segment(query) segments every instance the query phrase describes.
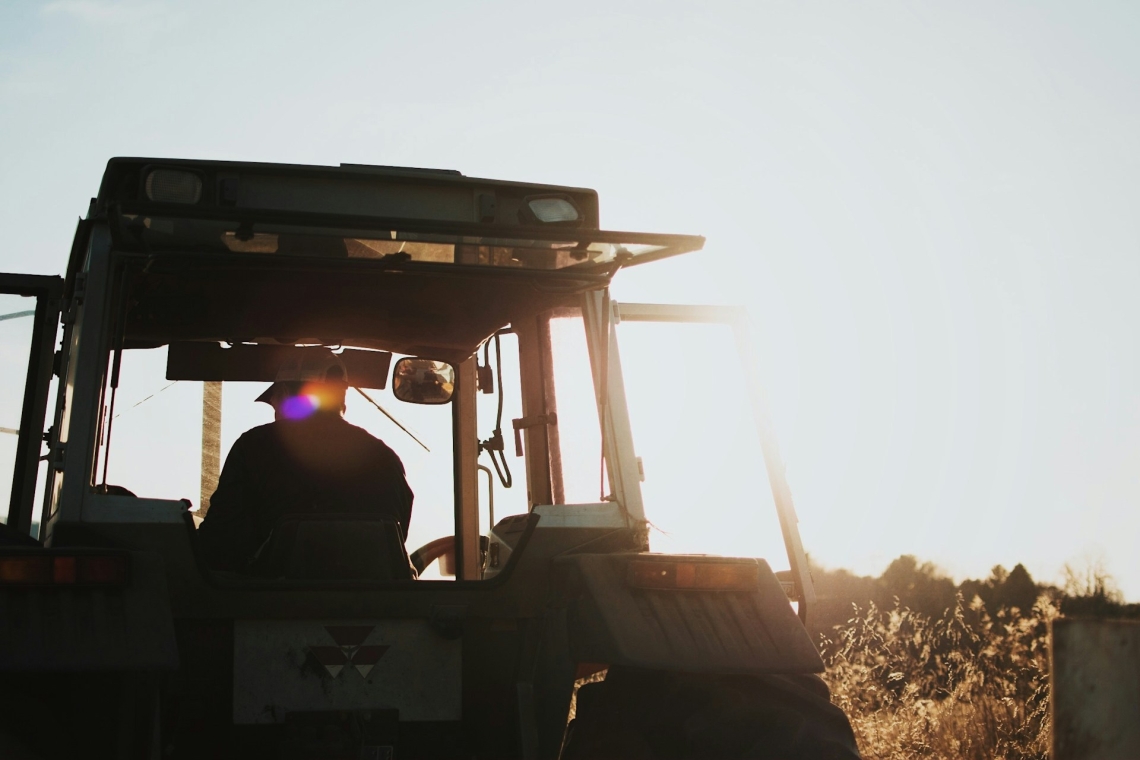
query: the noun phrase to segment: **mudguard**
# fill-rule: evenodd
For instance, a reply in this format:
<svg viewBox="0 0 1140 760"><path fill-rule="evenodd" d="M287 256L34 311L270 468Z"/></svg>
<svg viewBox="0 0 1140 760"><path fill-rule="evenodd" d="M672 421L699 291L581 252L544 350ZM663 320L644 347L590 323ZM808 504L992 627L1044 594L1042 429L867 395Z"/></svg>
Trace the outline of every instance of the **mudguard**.
<svg viewBox="0 0 1140 760"><path fill-rule="evenodd" d="M558 558L554 564L567 601L572 657L579 663L604 663L649 669L699 673L786 674L823 672L824 664L801 621L797 618L779 581L765 561L697 556L678 557L650 554L576 554ZM627 580L627 566L634 559L666 563L680 559L687 563L756 563L756 583L745 588L637 588Z"/></svg>
<svg viewBox="0 0 1140 760"><path fill-rule="evenodd" d="M131 569L129 583L114 588L73 586L0 587L0 672L40 672L172 670L178 668L178 655L165 573L161 556L154 552L134 551L130 553Z"/></svg>

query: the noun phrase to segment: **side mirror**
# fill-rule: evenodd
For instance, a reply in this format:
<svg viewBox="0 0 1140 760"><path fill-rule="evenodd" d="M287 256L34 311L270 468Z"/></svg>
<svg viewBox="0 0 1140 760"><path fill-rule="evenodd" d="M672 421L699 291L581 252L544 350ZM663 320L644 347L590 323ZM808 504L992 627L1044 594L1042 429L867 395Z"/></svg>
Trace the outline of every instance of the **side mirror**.
<svg viewBox="0 0 1140 760"><path fill-rule="evenodd" d="M397 399L410 403L436 405L448 403L453 396L455 381L455 368L448 363L434 360L408 357L397 361L393 370L392 383L392 391Z"/></svg>

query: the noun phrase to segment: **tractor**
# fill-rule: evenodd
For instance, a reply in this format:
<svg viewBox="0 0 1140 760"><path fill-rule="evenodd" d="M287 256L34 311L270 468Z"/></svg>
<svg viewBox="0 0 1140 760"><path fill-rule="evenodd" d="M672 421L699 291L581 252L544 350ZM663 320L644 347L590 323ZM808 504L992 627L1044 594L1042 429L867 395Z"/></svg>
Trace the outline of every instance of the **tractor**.
<svg viewBox="0 0 1140 760"><path fill-rule="evenodd" d="M64 277L0 274L0 339L6 388L0 441L11 496L0 534L0 755L9 758L704 758L709 757L858 758L852 729L819 675L825 666L805 627L815 596L743 309L617 302L609 285L619 271L703 248L703 237L602 230L597 192L583 188L472 178L455 171L363 165L320 166L114 157L77 228ZM255 398L285 365L315 352L335 353L347 371L350 417L363 418L402 456L416 501L407 531L363 508L314 508L282 519L259 551L258 572L212 566L198 536L225 461L225 442L259 419ZM757 426L760 454L747 465L760 496L771 492L779 551L767 559L662 550L646 490L655 475L636 447L633 414L645 387L624 380L618 333L629 323L723 327L741 357L731 369L718 354L702 387L714 395L730 379L744 390L730 400L735 416ZM704 523L716 498L716 468L684 474L696 497L677 494L683 512ZM664 343L653 350L679 366L708 360L697 347ZM670 408L693 396L665 385Z"/></svg>

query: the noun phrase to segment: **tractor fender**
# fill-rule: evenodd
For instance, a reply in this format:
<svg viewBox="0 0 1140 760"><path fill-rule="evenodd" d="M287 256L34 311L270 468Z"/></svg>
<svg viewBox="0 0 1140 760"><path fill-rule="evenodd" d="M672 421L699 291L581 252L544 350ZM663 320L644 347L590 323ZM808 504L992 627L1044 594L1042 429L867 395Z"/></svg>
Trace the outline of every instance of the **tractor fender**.
<svg viewBox="0 0 1140 760"><path fill-rule="evenodd" d="M0 585L0 672L70 672L175 670L179 662L165 571L161 555L152 551L129 551L129 576L124 584L115 586L55 585L24 586ZM50 554L52 550L34 549L30 551Z"/></svg>
<svg viewBox="0 0 1140 760"><path fill-rule="evenodd" d="M569 554L555 559L555 578L567 609L567 620L572 658L579 663L595 663L680 672L734 674L798 674L823 672L824 664L806 629L794 612L779 581L764 560L652 554ZM639 582L630 572L632 562L643 572L647 563L659 563L662 578L682 564L689 573L694 565L735 566L733 587L716 587L716 581L704 583L705 587L655 587ZM715 578L716 568L706 574L707 567L697 571L699 578Z"/></svg>

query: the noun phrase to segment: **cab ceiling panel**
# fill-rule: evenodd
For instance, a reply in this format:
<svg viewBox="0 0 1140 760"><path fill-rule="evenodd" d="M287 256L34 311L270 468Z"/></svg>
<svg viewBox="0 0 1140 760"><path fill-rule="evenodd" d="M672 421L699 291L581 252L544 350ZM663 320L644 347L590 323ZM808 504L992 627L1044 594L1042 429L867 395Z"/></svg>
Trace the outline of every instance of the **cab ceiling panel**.
<svg viewBox="0 0 1140 760"><path fill-rule="evenodd" d="M234 343L347 345L413 354L459 363L472 354L480 343L501 327L545 310L575 303L577 293L597 286L593 280L567 281L559 292L537 287L530 278L515 276L468 276L460 273L381 271L347 262L335 267L287 267L271 261L244 258L185 255L153 256L133 280L125 335L127 347L148 347L183 341L214 341Z"/></svg>

